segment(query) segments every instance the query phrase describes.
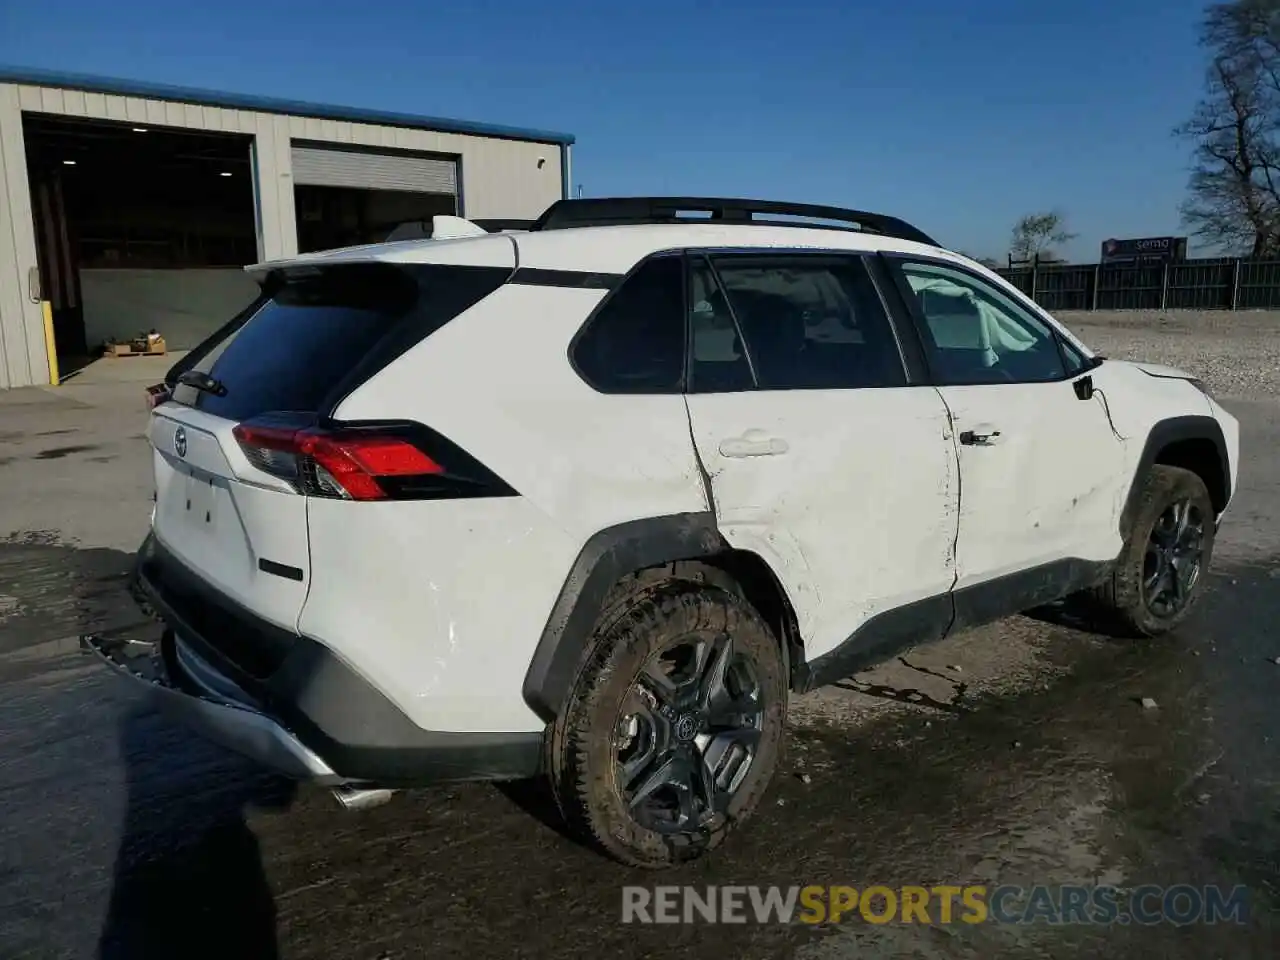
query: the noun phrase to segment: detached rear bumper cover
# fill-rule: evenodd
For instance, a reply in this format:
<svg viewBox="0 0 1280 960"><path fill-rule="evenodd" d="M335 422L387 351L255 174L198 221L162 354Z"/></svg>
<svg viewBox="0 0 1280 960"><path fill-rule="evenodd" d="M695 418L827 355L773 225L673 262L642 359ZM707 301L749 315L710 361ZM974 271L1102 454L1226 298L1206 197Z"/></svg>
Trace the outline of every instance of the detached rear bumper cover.
<svg viewBox="0 0 1280 960"><path fill-rule="evenodd" d="M182 683L168 665L176 655L176 642L168 631L163 641L155 644L127 644L91 635L82 638L82 647L97 655L115 670L148 687L159 707L208 738L290 777L335 785L343 779L285 728L262 712L210 692L204 693Z"/></svg>
<svg viewBox="0 0 1280 960"><path fill-rule="evenodd" d="M193 621L208 625L231 623L251 635L263 637L281 632L219 593L149 536L139 551L132 591L170 628L155 658L147 665L97 638L86 638L86 644L107 661L153 689L163 704L214 740L293 777L324 782L356 782L395 787L446 781L523 779L539 774L543 740L540 733L466 733L423 730L407 718L391 701L318 642L296 635L277 665L265 677L231 660L229 646L195 628ZM218 616L204 616L212 608Z"/></svg>

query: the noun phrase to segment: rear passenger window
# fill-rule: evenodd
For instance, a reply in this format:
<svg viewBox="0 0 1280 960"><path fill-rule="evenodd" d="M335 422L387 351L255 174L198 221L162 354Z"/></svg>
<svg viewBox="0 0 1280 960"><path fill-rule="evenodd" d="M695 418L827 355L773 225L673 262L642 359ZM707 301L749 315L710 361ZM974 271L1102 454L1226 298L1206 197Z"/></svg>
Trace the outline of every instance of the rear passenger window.
<svg viewBox="0 0 1280 960"><path fill-rule="evenodd" d="M594 388L607 393L680 393L683 381L685 348L683 270L681 257L665 256L648 261L623 282L591 319L574 346L573 358L579 372Z"/></svg>
<svg viewBox="0 0 1280 960"><path fill-rule="evenodd" d="M692 362L688 389L690 393L717 393L753 390L754 381L749 361L727 301L708 262L700 258L692 261L690 272L689 323L692 342Z"/></svg>
<svg viewBox="0 0 1280 960"><path fill-rule="evenodd" d="M714 265L753 366L759 389L830 389L904 386L908 382L893 329L872 281L859 258L844 256L734 256L714 258Z"/></svg>

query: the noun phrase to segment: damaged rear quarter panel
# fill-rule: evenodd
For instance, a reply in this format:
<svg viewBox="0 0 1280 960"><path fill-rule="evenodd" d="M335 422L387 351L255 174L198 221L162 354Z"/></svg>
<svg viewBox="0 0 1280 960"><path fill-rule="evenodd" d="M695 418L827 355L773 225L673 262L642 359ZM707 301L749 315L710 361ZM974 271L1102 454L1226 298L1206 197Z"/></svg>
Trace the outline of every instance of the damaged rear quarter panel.
<svg viewBox="0 0 1280 960"><path fill-rule="evenodd" d="M590 388L571 367L567 354L570 341L605 294L601 290L508 285L435 333L351 395L338 410L342 419L410 418L430 426L461 446L533 503L581 545L598 530L633 519L706 510L705 496L689 437L687 413L682 395L603 395Z"/></svg>

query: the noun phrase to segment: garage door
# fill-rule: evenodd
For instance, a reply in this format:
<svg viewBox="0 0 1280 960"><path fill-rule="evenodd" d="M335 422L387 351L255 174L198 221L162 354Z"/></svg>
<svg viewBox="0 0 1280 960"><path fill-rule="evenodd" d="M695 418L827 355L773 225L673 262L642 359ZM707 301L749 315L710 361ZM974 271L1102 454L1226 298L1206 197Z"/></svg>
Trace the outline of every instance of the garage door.
<svg viewBox="0 0 1280 960"><path fill-rule="evenodd" d="M457 195L456 161L421 155L391 154L309 145L293 145L292 150L293 177L295 185L305 185Z"/></svg>

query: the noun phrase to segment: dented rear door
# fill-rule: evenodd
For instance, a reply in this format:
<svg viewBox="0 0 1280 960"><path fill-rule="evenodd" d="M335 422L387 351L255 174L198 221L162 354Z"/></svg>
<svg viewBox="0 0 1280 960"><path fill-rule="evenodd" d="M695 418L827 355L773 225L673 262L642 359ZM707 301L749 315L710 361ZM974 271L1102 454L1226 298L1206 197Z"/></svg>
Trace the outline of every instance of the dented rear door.
<svg viewBox="0 0 1280 960"><path fill-rule="evenodd" d="M689 281L693 354L687 400L694 441L710 482L719 527L732 546L757 553L768 561L790 596L811 661L863 631L854 645L873 655L880 647L937 638L949 624L959 497L958 467L945 404L933 386L909 386L888 319L859 257L802 255L711 257L716 273L695 260Z"/></svg>

